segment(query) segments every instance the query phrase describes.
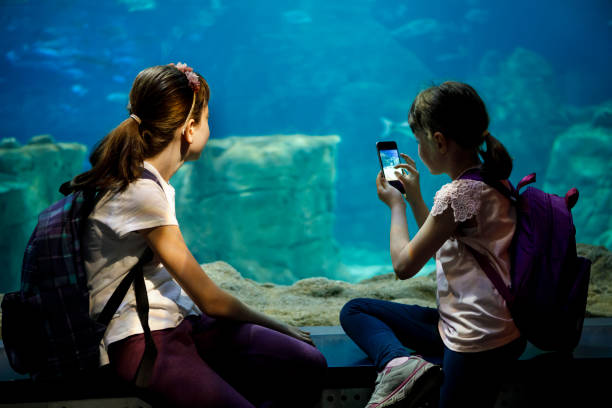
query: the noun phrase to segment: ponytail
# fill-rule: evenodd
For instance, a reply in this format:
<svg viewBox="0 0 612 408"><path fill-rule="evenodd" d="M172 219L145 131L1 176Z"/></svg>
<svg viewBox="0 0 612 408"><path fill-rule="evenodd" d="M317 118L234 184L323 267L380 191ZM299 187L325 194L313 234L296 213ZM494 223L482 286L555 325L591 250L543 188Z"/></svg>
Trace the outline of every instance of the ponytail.
<svg viewBox="0 0 612 408"><path fill-rule="evenodd" d="M510 177L513 165L512 160L508 152L502 143L487 131L485 131L484 137L484 141L486 145L486 151L479 147L478 152L483 161L482 172L484 178L491 180L504 180Z"/></svg>
<svg viewBox="0 0 612 408"><path fill-rule="evenodd" d="M129 183L140 177L142 171L141 165L144 160L145 145L143 136L140 131L140 125L130 117L121 123L96 145L89 159L92 169L75 177L71 183L71 189L76 190L110 190L118 192L125 190Z"/></svg>

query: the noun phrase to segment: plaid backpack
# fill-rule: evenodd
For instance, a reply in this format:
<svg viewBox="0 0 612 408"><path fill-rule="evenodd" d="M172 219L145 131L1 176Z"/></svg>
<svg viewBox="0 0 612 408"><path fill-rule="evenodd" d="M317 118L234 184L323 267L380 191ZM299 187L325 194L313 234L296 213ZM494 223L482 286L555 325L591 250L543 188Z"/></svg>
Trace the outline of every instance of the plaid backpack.
<svg viewBox="0 0 612 408"><path fill-rule="evenodd" d="M517 211L517 224L511 247L511 284L508 288L485 256L468 246L470 251L506 302L516 325L524 338L540 349L551 351L573 351L580 339L586 309L591 261L585 258L577 256L574 227L571 211L578 199L578 190L571 188L564 197L546 193L530 186L522 193L518 194L522 187L535 182L535 172L523 178L516 189L510 185L510 190L499 181L492 182L484 179L478 170L471 170L459 178L484 181L512 201Z"/></svg>
<svg viewBox="0 0 612 408"><path fill-rule="evenodd" d="M5 294L2 303L2 336L9 363L16 372L30 375L35 380L50 380L68 377L74 377L98 368L100 363L99 346L108 325L130 286L134 282L138 312L145 334L147 347L137 377L137 385L147 385L156 354L148 323L148 302L141 266L152 259L152 252L148 247L137 263L122 281L96 320L89 317L89 293L82 251L81 239L87 219L101 195L90 191L77 191L70 193L66 182L59 191L69 194L43 211L26 247L22 268L20 291ZM153 180L161 185L155 176L145 168L141 177Z"/></svg>

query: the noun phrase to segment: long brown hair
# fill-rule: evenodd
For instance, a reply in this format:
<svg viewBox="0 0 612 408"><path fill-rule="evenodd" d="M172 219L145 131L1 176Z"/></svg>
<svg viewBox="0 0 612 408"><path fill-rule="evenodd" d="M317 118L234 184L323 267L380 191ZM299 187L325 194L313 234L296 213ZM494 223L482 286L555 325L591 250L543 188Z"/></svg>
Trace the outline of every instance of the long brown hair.
<svg viewBox="0 0 612 408"><path fill-rule="evenodd" d="M433 86L420 92L415 99L409 111L408 122L413 132L426 131L432 134L439 130L445 137L453 139L463 148L476 149L483 160L482 172L484 177L494 180L508 179L512 170L512 159L503 144L488 132L489 116L483 101L475 90L470 85L460 82L448 81L437 86ZM481 148L484 142L486 149Z"/></svg>
<svg viewBox="0 0 612 408"><path fill-rule="evenodd" d="M75 190L99 190L123 191L133 181L140 177L142 170L141 166L143 161L158 154L173 140L176 129L184 125L190 117L199 125L202 111L209 101L210 93L208 85L203 77L197 73L200 84L198 93L193 91L185 74L172 65L161 65L148 68L140 72L135 79L129 97L128 112L140 118L141 124L129 116L99 142L94 148L90 156L91 169L75 177L71 183L71 188Z"/></svg>

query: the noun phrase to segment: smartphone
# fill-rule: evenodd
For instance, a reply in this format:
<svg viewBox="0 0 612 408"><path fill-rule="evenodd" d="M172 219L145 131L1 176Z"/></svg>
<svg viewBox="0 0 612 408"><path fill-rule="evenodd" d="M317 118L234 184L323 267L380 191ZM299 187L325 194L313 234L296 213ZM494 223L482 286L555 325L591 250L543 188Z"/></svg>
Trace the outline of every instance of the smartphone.
<svg viewBox="0 0 612 408"><path fill-rule="evenodd" d="M405 193L403 186L394 173L397 171L401 171L401 169L395 169L394 166L400 163L400 157L398 151L397 146L395 141L378 141L376 144L380 166L386 180L403 194Z"/></svg>

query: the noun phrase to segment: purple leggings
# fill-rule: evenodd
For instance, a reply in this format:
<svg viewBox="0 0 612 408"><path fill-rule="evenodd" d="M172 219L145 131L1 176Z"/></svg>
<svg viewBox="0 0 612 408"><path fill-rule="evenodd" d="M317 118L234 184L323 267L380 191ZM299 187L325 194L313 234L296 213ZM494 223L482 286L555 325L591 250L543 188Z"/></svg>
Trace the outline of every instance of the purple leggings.
<svg viewBox="0 0 612 408"><path fill-rule="evenodd" d="M205 315L188 317L175 328L152 332L158 350L149 391L155 402L160 402L163 406L184 407L309 407L315 404L320 396L327 364L325 358L315 347L286 335L258 325L211 318ZM144 337L141 333L109 345L109 356L114 372L127 381L132 381L144 351Z"/></svg>

